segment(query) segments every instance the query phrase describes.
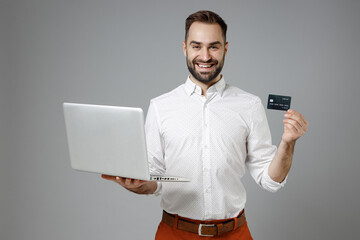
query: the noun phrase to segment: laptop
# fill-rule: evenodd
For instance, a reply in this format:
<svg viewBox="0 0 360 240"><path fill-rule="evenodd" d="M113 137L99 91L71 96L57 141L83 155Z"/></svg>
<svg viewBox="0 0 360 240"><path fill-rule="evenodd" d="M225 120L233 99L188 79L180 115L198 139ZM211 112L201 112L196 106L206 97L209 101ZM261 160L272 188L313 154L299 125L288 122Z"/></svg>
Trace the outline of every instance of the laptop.
<svg viewBox="0 0 360 240"><path fill-rule="evenodd" d="M143 110L139 108L112 106L96 105L72 103L63 103L64 116L70 157L71 167L76 170L123 177L128 178L152 181L176 181L185 182L190 180L184 177L160 175L150 175L149 171L145 132L144 127L144 117Z"/></svg>

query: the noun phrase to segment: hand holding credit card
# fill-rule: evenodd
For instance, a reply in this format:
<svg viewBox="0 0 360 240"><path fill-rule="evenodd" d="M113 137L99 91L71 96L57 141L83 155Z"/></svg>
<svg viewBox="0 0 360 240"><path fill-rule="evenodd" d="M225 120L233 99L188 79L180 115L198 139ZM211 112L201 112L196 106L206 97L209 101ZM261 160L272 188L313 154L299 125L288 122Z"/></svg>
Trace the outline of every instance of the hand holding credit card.
<svg viewBox="0 0 360 240"><path fill-rule="evenodd" d="M267 109L280 110L287 111L289 108L290 110L291 97L289 96L285 96L279 95L269 94L267 106Z"/></svg>

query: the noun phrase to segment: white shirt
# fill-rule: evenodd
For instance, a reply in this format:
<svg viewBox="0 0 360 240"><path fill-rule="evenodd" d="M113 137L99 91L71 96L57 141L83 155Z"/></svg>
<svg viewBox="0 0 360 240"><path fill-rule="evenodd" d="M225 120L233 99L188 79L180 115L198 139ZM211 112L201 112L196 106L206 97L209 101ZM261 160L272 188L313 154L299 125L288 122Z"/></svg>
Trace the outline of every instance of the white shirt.
<svg viewBox="0 0 360 240"><path fill-rule="evenodd" d="M226 84L223 76L222 79L208 89L206 98L201 95L201 88L195 84L188 78L186 82L170 92L151 100L146 120L146 135L148 148L150 172L154 174L166 174L185 177L191 179L191 182L182 182L158 183L158 188L154 194L162 194L161 206L165 211L188 218L204 220L232 218L238 215L245 206L246 198L246 192L241 180L245 173L247 167L251 175L257 183L265 189L271 191L278 191L286 182L278 183L272 180L268 174L268 167L276 152L277 148L271 142L271 136L263 106L259 98L240 89Z"/></svg>

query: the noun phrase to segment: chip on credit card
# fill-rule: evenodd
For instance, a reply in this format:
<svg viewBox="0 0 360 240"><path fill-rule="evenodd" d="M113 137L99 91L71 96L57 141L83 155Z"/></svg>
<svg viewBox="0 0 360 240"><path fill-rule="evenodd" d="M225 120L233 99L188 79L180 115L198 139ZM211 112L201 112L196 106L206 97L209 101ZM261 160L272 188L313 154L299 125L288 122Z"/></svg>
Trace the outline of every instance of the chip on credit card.
<svg viewBox="0 0 360 240"><path fill-rule="evenodd" d="M290 96L285 96L279 95L269 94L267 107L268 109L279 110L287 111L290 108L291 98Z"/></svg>

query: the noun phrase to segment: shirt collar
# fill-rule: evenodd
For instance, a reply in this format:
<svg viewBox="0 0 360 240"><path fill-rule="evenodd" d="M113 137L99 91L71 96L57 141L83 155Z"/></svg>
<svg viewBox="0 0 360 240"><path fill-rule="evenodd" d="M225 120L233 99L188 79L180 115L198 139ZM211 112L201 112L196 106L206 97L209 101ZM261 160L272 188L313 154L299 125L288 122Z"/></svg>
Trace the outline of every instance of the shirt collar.
<svg viewBox="0 0 360 240"><path fill-rule="evenodd" d="M201 95L202 91L200 87L193 82L190 78L190 76L189 75L185 83L185 90L188 96L192 95L194 93ZM218 92L221 97L226 85L226 83L223 75L222 78L216 83L210 87L207 91L207 93L209 93Z"/></svg>

